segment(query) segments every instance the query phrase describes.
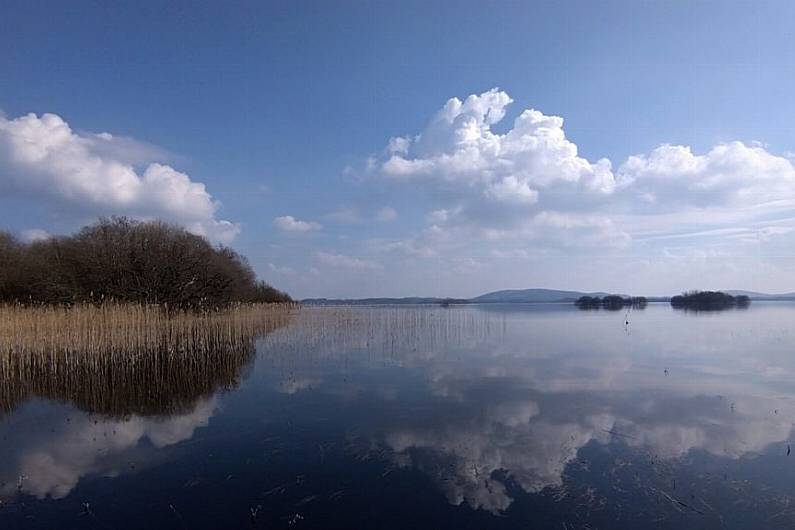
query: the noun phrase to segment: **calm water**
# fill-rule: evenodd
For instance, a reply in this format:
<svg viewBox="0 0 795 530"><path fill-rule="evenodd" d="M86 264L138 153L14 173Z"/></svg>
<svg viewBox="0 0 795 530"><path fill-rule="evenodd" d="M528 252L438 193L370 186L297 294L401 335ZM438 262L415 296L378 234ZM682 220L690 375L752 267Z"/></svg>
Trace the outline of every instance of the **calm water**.
<svg viewBox="0 0 795 530"><path fill-rule="evenodd" d="M795 304L756 303L749 309L695 315L652 304L642 312L581 312L567 306L491 306L450 308L384 308L306 311L247 351L233 353L220 367L185 360L184 365L142 364L136 367L76 366L73 373L47 373L46 367L0 381L0 528L552 528L792 528L795 524L795 454L790 454L795 411Z"/></svg>

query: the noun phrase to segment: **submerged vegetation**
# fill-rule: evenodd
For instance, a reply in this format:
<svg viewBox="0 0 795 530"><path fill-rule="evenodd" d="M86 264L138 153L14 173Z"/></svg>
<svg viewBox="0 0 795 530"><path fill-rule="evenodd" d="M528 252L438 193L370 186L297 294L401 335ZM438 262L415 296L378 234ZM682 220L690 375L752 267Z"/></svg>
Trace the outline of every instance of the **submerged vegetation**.
<svg viewBox="0 0 795 530"><path fill-rule="evenodd" d="M595 309L619 310L625 307L630 307L638 309L644 309L648 303L646 297L624 297L617 295L608 295L604 297L592 296L582 296L575 301L575 305L582 310Z"/></svg>
<svg viewBox="0 0 795 530"><path fill-rule="evenodd" d="M679 309L700 310L719 310L737 307L743 308L750 306L750 297L743 295L733 296L727 293L716 291L690 291L677 296L672 297L670 302L672 307Z"/></svg>
<svg viewBox="0 0 795 530"><path fill-rule="evenodd" d="M125 218L102 219L71 236L56 237L25 244L6 233L0 231L0 302L31 304L58 304L103 303L108 300L150 305L154 304L170 308L201 310L226 306L236 303L290 302L288 295L257 279L246 259L227 247L211 245L205 238L188 232L183 228L157 221L141 222Z"/></svg>

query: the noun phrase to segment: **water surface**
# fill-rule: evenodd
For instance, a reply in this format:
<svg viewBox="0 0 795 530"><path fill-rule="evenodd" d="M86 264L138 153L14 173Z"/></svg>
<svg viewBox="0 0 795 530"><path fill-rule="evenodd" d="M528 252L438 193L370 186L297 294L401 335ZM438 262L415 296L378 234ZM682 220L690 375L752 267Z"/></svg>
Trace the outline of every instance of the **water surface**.
<svg viewBox="0 0 795 530"><path fill-rule="evenodd" d="M246 348L209 361L155 359L130 366L78 365L53 371L44 363L24 373L5 373L0 393L0 528L614 528L792 528L795 524L795 454L790 454L795 413L795 303L755 303L750 309L690 314L655 304L640 312L579 311L566 305L489 305L446 308L411 307L302 310L286 325Z"/></svg>

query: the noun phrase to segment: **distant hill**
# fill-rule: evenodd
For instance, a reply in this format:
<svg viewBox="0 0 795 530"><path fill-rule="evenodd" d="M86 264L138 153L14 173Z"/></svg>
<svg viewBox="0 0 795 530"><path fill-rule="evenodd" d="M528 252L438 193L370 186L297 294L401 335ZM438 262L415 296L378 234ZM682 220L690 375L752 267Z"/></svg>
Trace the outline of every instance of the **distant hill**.
<svg viewBox="0 0 795 530"><path fill-rule="evenodd" d="M757 300L764 301L762 300L777 301L777 300L784 301L795 300L795 292L787 293L773 294L742 290L728 290L727 293L733 296L740 296L742 295L747 296L752 300Z"/></svg>
<svg viewBox="0 0 795 530"><path fill-rule="evenodd" d="M608 293L601 292L585 292L547 289L520 289L516 290L505 290L497 291L485 294L469 300L474 303L529 303L552 302L573 302L582 296L605 297Z"/></svg>
<svg viewBox="0 0 795 530"><path fill-rule="evenodd" d="M457 304L476 303L480 304L491 303L538 303L573 302L582 296L603 297L611 293L601 292L587 292L534 288L532 289L516 289L495 291L469 299L459 299L432 297L413 297L393 298L385 297L354 299L333 299L319 298L303 299L302 303L314 305L398 305ZM734 296L745 295L752 300L763 301L795 301L795 292L790 293L772 294L741 290L730 290L724 291ZM671 296L648 296L648 302L670 302Z"/></svg>
<svg viewBox="0 0 795 530"><path fill-rule="evenodd" d="M381 297L377 298L349 299L337 299L317 298L305 299L300 302L311 305L418 305L435 304L439 305L446 304L464 304L470 302L465 299L459 299L428 297L410 297L396 298Z"/></svg>
<svg viewBox="0 0 795 530"><path fill-rule="evenodd" d="M586 292L545 289L525 289L523 290L505 290L492 292L470 299L459 299L428 297L380 298L346 299L337 299L315 298L302 300L302 303L313 305L412 305L435 304L498 303L536 303L559 302L572 302L584 295L604 297L609 293L597 292Z"/></svg>

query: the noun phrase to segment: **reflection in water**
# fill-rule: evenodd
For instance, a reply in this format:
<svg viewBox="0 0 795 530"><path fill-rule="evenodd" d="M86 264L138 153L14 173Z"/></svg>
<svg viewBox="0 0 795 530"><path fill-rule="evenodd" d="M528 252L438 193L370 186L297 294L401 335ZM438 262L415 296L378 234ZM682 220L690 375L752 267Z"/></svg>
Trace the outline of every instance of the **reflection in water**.
<svg viewBox="0 0 795 530"><path fill-rule="evenodd" d="M103 353L96 352L72 351L18 353L12 350L0 358L0 412L9 413L25 400L33 396L72 403L87 412L113 416L182 414L193 409L198 399L207 399L217 392L234 388L238 385L243 369L254 358L256 337L277 330L288 323L293 313L279 312L257 321L256 326L240 327L221 341L207 342L199 352L181 350L142 348L135 354L122 350L111 349ZM196 336L201 340L202 334L196 331Z"/></svg>
<svg viewBox="0 0 795 530"><path fill-rule="evenodd" d="M639 322L631 341L615 343L616 322L601 317L598 327L570 332L571 322L543 318L538 322L520 322L525 327L514 330L485 356L474 354L453 360L446 355L427 364L430 394L442 400L431 414L410 417L387 429L383 442L395 452L397 462L429 469L429 453L445 465L431 471L451 502L499 512L509 507L513 499L505 487L508 482L529 493L563 485L566 467L589 442L623 444L653 459L677 460L698 451L733 460L760 453L773 444L790 439L795 411L791 382L795 371L791 359L783 366L776 362L787 349L793 331L778 318L767 324L768 330L752 326L761 320L731 322L737 326L726 334L726 321L716 320L685 322L677 320L677 333L665 337L665 344L658 344L657 321ZM748 357L752 347L757 357Z"/></svg>
<svg viewBox="0 0 795 530"><path fill-rule="evenodd" d="M34 396L72 404L86 412L118 417L131 415L150 416L181 414L191 411L199 400L211 398L216 392L237 388L246 367L254 357L255 350L253 342L230 351L222 351L198 357L179 355L145 354L128 363L109 362L105 359L97 359L84 363L69 359L57 358L48 363L33 362L29 359L19 359L4 363L1 377L3 382L0 392L0 409L7 413L11 412L27 399Z"/></svg>
<svg viewBox="0 0 795 530"><path fill-rule="evenodd" d="M151 456L141 444L144 440L157 449L161 449L191 438L196 428L206 426L215 409L215 398L197 401L192 410L164 419L156 419L133 415L124 419L95 419L89 414L64 407L54 407L45 418L23 406L14 422L14 426L23 427L24 431L11 431L11 436L2 442L3 458L0 464L0 498L20 492L43 498L48 496L57 499L67 496L82 477L89 474L98 474L111 477L134 470Z"/></svg>
<svg viewBox="0 0 795 530"><path fill-rule="evenodd" d="M622 323L601 315L594 319L559 318L568 311L558 308L547 311L525 307L503 335L480 335L480 341L401 349L399 366L418 369L425 380L426 406L381 422L372 440L391 450L395 465L419 469L433 478L450 502L501 513L510 507L518 490L533 494L550 487L565 491L566 471L590 442L607 447L618 445L637 451L661 470L661 459L671 464L700 453L733 460L761 454L774 445L789 440L795 415L792 388L782 393L781 384L789 386L794 370L791 362L779 363L793 334L781 319L769 319L738 320L754 313L734 313L735 320L708 319L683 320L666 308L657 307L649 319L633 315L633 335L618 334ZM388 400L408 399L393 392L378 392ZM307 378L280 384L294 391ZM660 326L675 326L677 333L661 335ZM502 308L503 316L515 316L511 308ZM324 387L315 379L313 388L322 392ZM501 310L492 306L485 308L492 314ZM663 490L655 496L671 495Z"/></svg>
<svg viewBox="0 0 795 530"><path fill-rule="evenodd" d="M795 305L757 304L746 311L692 315L653 304L626 322L623 314L579 311L572 307L537 306L430 308L305 308L288 324L259 341L256 363L250 363L251 351L210 359L200 365L166 366L163 359L147 361L150 373L119 373L113 377L160 378L151 391L167 404L159 409L129 387L114 393L117 380L104 375L82 376L90 391L77 390L78 380L62 385L20 378L11 397L29 395L74 403L85 411L34 399L9 412L0 424L0 489L6 497L20 492L44 499L97 499L86 477L106 477L122 496L158 507L161 525L177 525L171 505L179 508L182 525L193 528L251 525L255 527L512 528L636 528L640 527L787 528L795 525L795 467L789 456L795 410L795 364L790 345L795 342ZM160 483L159 494L147 495L140 482L121 482L122 475L130 475L130 461L148 479ZM135 528L115 503L106 525ZM216 392L241 378L246 384L222 396ZM225 455L216 466L205 464L210 454ZM185 464L175 464L177 451Z"/></svg>
<svg viewBox="0 0 795 530"><path fill-rule="evenodd" d="M76 352L6 354L0 363L0 411L11 416L2 443L3 458L0 462L0 497L20 492L39 497L63 498L74 488L81 477L91 473L112 476L135 469L135 455L144 441L159 449L190 439L197 427L206 426L216 407L216 393L236 388L255 355L255 335L236 334L228 337L223 347L205 347L200 354L184 351L142 349L134 357L125 351L108 351L103 354ZM287 324L293 313L272 314L251 327L252 333L271 333ZM41 414L35 402L26 407L23 403L34 398L41 398L71 405L53 406Z"/></svg>

